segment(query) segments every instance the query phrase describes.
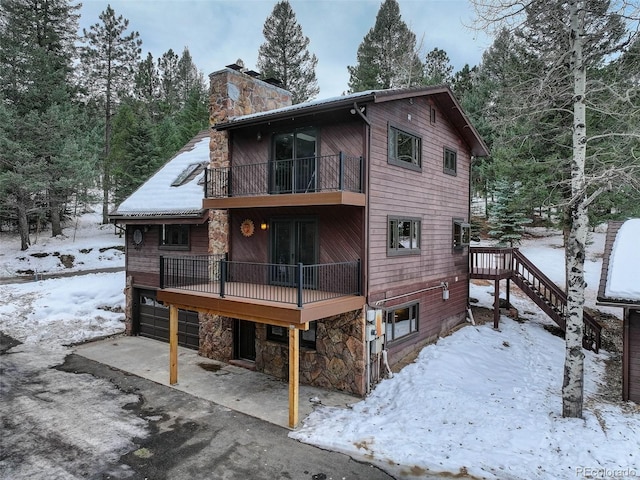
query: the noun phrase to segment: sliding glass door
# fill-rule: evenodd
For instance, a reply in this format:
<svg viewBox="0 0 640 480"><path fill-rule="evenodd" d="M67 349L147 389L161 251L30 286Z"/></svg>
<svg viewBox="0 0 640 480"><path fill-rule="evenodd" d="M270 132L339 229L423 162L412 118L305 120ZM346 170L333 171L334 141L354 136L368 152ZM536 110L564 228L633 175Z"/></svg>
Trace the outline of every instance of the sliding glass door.
<svg viewBox="0 0 640 480"><path fill-rule="evenodd" d="M271 166L271 193L299 193L312 192L316 190L317 178L316 144L316 131L312 129L304 129L293 132L274 135L273 155Z"/></svg>
<svg viewBox="0 0 640 480"><path fill-rule="evenodd" d="M312 265L317 264L318 250L318 240L317 223L315 219L279 219L271 221L271 263L276 264L272 270L271 283L290 286L296 285L297 264ZM303 284L306 288L315 288L316 282L316 273L310 269L304 269Z"/></svg>

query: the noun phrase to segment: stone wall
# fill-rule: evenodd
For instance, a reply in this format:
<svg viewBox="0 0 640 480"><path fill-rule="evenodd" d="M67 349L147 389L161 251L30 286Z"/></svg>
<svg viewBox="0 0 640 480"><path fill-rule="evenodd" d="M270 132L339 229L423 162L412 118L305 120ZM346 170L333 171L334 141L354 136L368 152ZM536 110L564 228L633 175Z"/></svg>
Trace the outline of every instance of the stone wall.
<svg viewBox="0 0 640 480"><path fill-rule="evenodd" d="M233 319L216 315L210 315L199 313L200 329L199 354L208 358L224 362L229 362L233 357Z"/></svg>
<svg viewBox="0 0 640 480"><path fill-rule="evenodd" d="M291 94L285 90L257 79L244 73L228 68L210 74L209 103L210 126L228 121L232 117L269 110L291 105ZM206 357L226 362L233 359L233 320L222 316L200 314L200 344L199 353ZM208 251L212 254L226 254L229 250L229 216L227 210L210 210L208 235L209 239ZM210 136L210 166L213 168L230 166L229 154L228 131L219 132L212 129Z"/></svg>
<svg viewBox="0 0 640 480"><path fill-rule="evenodd" d="M364 316L362 310L358 310L316 321L316 350L300 347L300 383L333 390L338 390L362 396L366 393L365 347L364 334ZM266 340L266 326L258 325L256 331L256 370L283 379L288 380L288 345Z"/></svg>
<svg viewBox="0 0 640 480"><path fill-rule="evenodd" d="M126 278L125 288L124 288L123 292L125 296L125 333L127 336L131 336L133 331L133 321L134 311L133 313L134 304L133 293L134 295L133 282L133 278L130 274Z"/></svg>

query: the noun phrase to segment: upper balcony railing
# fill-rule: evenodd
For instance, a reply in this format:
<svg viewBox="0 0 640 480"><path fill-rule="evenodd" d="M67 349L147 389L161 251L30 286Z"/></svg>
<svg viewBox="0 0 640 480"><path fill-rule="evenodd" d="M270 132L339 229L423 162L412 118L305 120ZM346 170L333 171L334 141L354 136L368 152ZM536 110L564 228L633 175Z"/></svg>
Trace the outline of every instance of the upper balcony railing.
<svg viewBox="0 0 640 480"><path fill-rule="evenodd" d="M256 196L282 194L296 194L318 192L345 191L361 193L363 182L363 157L349 156L341 152L336 155L270 161L264 163L205 169L205 198L220 198Z"/></svg>
<svg viewBox="0 0 640 480"><path fill-rule="evenodd" d="M160 287L199 292L222 298L235 297L296 305L298 308L308 304L330 299L361 294L360 277L361 273L360 260L339 263L310 265L298 264L280 264L228 261L225 255L196 255L192 256L160 256Z"/></svg>

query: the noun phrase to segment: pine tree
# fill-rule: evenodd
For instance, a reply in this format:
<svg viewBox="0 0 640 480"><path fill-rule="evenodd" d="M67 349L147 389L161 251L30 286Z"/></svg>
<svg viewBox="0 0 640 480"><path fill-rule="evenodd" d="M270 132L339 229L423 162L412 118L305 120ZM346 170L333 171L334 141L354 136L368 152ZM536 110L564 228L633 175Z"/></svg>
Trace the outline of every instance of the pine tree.
<svg viewBox="0 0 640 480"><path fill-rule="evenodd" d="M7 129L3 138L16 148L9 148L9 152L21 152L22 158L12 158L8 152L2 172L4 190L11 193L10 197L18 211L18 225L21 237L21 249L26 249L29 244L27 211L33 211L36 200L41 207L39 216L51 218L53 236L61 233L60 213L66 192L57 188L54 181L60 174L60 167L71 159L65 157L64 143L58 141L57 135L44 135L43 131L53 116L62 121L61 111L69 112L76 89L72 82L72 66L76 56L75 46L79 6L70 4L67 0L4 0L0 5L0 90L3 102L6 106L5 114L12 119L12 124L1 126ZM22 165L28 158L31 164L28 168ZM35 125L40 127L31 135Z"/></svg>
<svg viewBox="0 0 640 480"><path fill-rule="evenodd" d="M122 103L113 121L113 128L112 145L110 153L110 163L113 167L114 201L119 204L155 172L160 163L156 150L153 134L153 128L147 111L143 104L139 102L129 100Z"/></svg>
<svg viewBox="0 0 640 480"><path fill-rule="evenodd" d="M436 85L451 84L453 79L452 75L454 68L450 63L450 60L447 54L443 49L435 48L426 55L424 71L424 83L427 85Z"/></svg>
<svg viewBox="0 0 640 480"><path fill-rule="evenodd" d="M166 116L172 116L179 110L180 104L178 78L178 68L179 56L171 49L170 49L162 55L158 61L158 68L160 80L160 102L162 114Z"/></svg>
<svg viewBox="0 0 640 480"><path fill-rule="evenodd" d="M154 60L153 55L149 52L146 58L139 62L135 77L134 97L139 100L145 103L151 110L153 119L158 115L158 106L160 78L159 73Z"/></svg>
<svg viewBox="0 0 640 480"><path fill-rule="evenodd" d="M350 75L349 86L350 92L356 92L374 89L404 88L420 84L422 80L423 65L416 50L416 36L402 19L400 14L400 10L397 0L384 0L377 14L375 23L364 38L358 49L357 56L357 65L347 67Z"/></svg>
<svg viewBox="0 0 640 480"><path fill-rule="evenodd" d="M499 246L508 246L512 247L519 244L521 240L525 225L532 222L519 207L517 199L518 185L507 180L501 179L496 181L493 189L494 203L489 206L489 223L490 229L488 234L497 240Z"/></svg>
<svg viewBox="0 0 640 480"><path fill-rule="evenodd" d="M133 79L139 61L141 40L137 31L126 33L130 22L121 16L117 16L110 5L99 16L100 22L91 26L88 31L84 28L84 44L81 50L83 80L89 96L94 98L102 108L102 112L104 120L104 148L102 164L103 208L103 223L108 223L109 199L111 187L111 167L109 162L110 156L112 128L112 118L117 108L117 104L124 95L130 95L134 90Z"/></svg>
<svg viewBox="0 0 640 480"><path fill-rule="evenodd" d="M263 33L266 41L259 48L257 66L265 78L275 78L282 82L283 87L292 93L292 103L297 104L313 99L319 92L315 71L317 63L317 57L308 51L309 39L303 34L301 26L297 22L295 14L287 0L282 0L276 4L271 14L264 23Z"/></svg>

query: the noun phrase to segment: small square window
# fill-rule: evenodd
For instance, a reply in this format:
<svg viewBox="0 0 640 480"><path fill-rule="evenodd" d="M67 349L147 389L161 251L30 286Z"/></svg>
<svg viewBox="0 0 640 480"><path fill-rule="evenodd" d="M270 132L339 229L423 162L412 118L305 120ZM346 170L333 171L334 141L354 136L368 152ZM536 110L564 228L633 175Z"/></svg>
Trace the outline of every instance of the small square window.
<svg viewBox="0 0 640 480"><path fill-rule="evenodd" d="M389 342L400 339L418 331L419 324L418 307L418 303L414 303L400 307L397 307L392 310L388 310L386 314L386 325L385 330L386 340Z"/></svg>
<svg viewBox="0 0 640 480"><path fill-rule="evenodd" d="M388 238L387 251L388 255L395 255L420 254L421 226L421 220L416 218L388 217Z"/></svg>
<svg viewBox="0 0 640 480"><path fill-rule="evenodd" d="M421 170L421 138L417 136L390 126L388 130L388 163L416 170Z"/></svg>
<svg viewBox="0 0 640 480"><path fill-rule="evenodd" d="M189 249L189 225L162 225L161 228L160 243L160 247L170 249Z"/></svg>
<svg viewBox="0 0 640 480"><path fill-rule="evenodd" d="M457 151L444 147L444 166L443 171L448 174L455 175L457 174Z"/></svg>
<svg viewBox="0 0 640 480"><path fill-rule="evenodd" d="M461 249L466 246L470 245L470 224L462 220L458 219L454 219L453 224L453 249Z"/></svg>

